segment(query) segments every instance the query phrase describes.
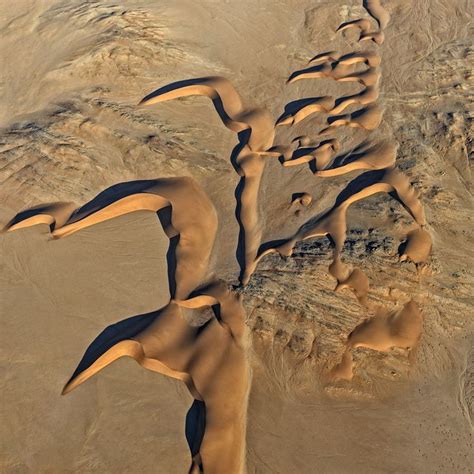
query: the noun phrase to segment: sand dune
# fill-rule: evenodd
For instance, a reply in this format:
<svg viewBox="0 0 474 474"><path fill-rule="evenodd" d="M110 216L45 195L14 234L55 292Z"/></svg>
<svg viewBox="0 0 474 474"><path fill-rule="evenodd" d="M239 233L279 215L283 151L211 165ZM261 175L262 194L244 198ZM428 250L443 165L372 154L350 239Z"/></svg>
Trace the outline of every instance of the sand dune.
<svg viewBox="0 0 474 474"><path fill-rule="evenodd" d="M296 103L291 103L285 107L289 109L289 111L284 113L276 122L276 126L285 125L291 125L299 123L307 117L318 112L328 112L334 108L335 102L334 98L329 96L310 99L305 99L302 101L296 101Z"/></svg>
<svg viewBox="0 0 474 474"><path fill-rule="evenodd" d="M329 133L335 128L346 126L353 128L361 128L370 131L379 127L383 117L384 109L376 104L371 104L365 108L351 114L331 117L329 126L321 130L318 134L323 135Z"/></svg>
<svg viewBox="0 0 474 474"><path fill-rule="evenodd" d="M385 352L395 347L397 347L409 350L415 347L421 336L423 321L422 315L417 305L414 301L410 301L404 305L403 309L397 312L387 313L382 307L374 317L363 322L354 329L349 336L347 342L347 348L343 355L341 362L332 370L332 376L337 379L338 378L350 380L353 376L353 365L352 350L359 347L362 347Z"/></svg>
<svg viewBox="0 0 474 474"><path fill-rule="evenodd" d="M180 238L175 250L176 266L171 282L172 294L179 298L186 298L203 280L206 274L210 255L213 247L217 225L217 218L215 208L199 185L192 178L163 178L161 179L118 184L106 190L84 206L75 210L72 205L59 203L46 206L41 206L24 211L17 215L4 230L11 232L23 227L45 223L52 225L52 236L56 239L68 236L80 230L134 211L144 210L154 212L171 207L171 217L163 217L164 228L170 238L179 234Z"/></svg>
<svg viewBox="0 0 474 474"><path fill-rule="evenodd" d="M370 67L365 71L357 73L351 74L339 75L334 77L335 80L339 82L358 82L362 85L368 87L372 86L377 87L381 76L381 72L380 68L374 67Z"/></svg>
<svg viewBox="0 0 474 474"><path fill-rule="evenodd" d="M394 166L398 147L398 143L387 141L383 141L371 146L363 145L359 147L342 161L342 163L338 164L333 163L331 167L318 170L314 173L318 176L324 177L337 176L356 170L366 170L370 169L375 170L390 168ZM337 158L333 161L338 162Z"/></svg>
<svg viewBox="0 0 474 474"><path fill-rule="evenodd" d="M386 9L382 6L380 0L363 0L363 6L368 12L378 23L381 30L385 29L390 21L390 15Z"/></svg>
<svg viewBox="0 0 474 474"><path fill-rule="evenodd" d="M311 203L313 199L311 195L309 193L303 192L305 193L301 193L294 197L293 201L292 199L292 204L299 204L305 207L308 207Z"/></svg>
<svg viewBox="0 0 474 474"><path fill-rule="evenodd" d="M301 147L297 148L293 154L281 164L285 167L289 167L298 166L305 163L310 163L314 162L316 171L325 168L340 149L339 141L335 139L329 139L322 142L316 147L309 147L311 148Z"/></svg>
<svg viewBox="0 0 474 474"><path fill-rule="evenodd" d="M331 110L329 112L330 115L335 115L339 114L352 105L366 105L370 104L374 102L378 99L379 95L379 91L378 87L370 86L365 88L362 92L349 96L341 98L338 104Z"/></svg>
<svg viewBox="0 0 474 474"><path fill-rule="evenodd" d="M371 22L367 19L360 19L347 22L340 26L336 31L344 31L355 28L361 31L360 32L358 42L367 41L372 41L378 45L382 45L385 39L385 36L382 30L373 31Z"/></svg>
<svg viewBox="0 0 474 474"><path fill-rule="evenodd" d="M250 378L246 352L247 334L245 323L245 312L239 295L229 290L224 282L217 281L198 291L198 295L188 300L174 300L159 311L126 319L104 330L88 349L78 367L62 392L66 394L116 360L122 357L131 357L145 368L184 381L195 400L188 416L187 436L193 460L190 472L200 468L209 473L242 472L244 468L246 410ZM219 306L218 318L214 315L201 327L189 325L183 313L187 309L207 308ZM202 420L196 427L192 422L196 417Z"/></svg>
<svg viewBox="0 0 474 474"><path fill-rule="evenodd" d="M408 233L406 245L400 258L401 261L409 260L417 264L426 262L431 252L432 246L432 240L430 235L424 228L418 228Z"/></svg>
<svg viewBox="0 0 474 474"><path fill-rule="evenodd" d="M207 77L177 82L161 88L145 97L139 104L149 105L168 100L191 95L203 95L211 98L218 113L223 122L228 128L237 133L249 130L248 136L239 135L239 143L233 151L231 159L242 177L240 189L238 196L239 220L242 236L240 240L243 247L244 260L242 265L241 282L246 284L254 270L255 259L261 239L262 230L260 221L258 196L262 175L265 165L265 152L273 146L274 132L273 119L265 109L257 108L249 108L244 106L239 95L228 80L220 77Z"/></svg>

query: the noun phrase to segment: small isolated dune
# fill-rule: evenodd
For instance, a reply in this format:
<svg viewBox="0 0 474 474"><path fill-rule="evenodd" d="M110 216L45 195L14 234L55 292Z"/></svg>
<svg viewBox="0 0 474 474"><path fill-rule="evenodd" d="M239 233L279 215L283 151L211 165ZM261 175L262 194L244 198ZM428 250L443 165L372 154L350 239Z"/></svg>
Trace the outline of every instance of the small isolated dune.
<svg viewBox="0 0 474 474"><path fill-rule="evenodd" d="M432 248L432 242L431 235L424 228L418 228L408 233L404 250L400 257L400 261L409 260L417 264L425 263L428 259Z"/></svg>
<svg viewBox="0 0 474 474"><path fill-rule="evenodd" d="M418 343L421 335L423 324L423 318L417 304L413 301L408 301L401 310L390 313L381 308L374 317L367 320L360 324L352 331L347 340L346 350L343 355L341 362L333 369L332 376L336 379L346 379L350 380L353 376L353 366L352 349L360 347L367 348L382 352L386 352L395 347L410 350L414 348Z"/></svg>
<svg viewBox="0 0 474 474"><path fill-rule="evenodd" d="M298 204L304 207L308 207L312 202L313 198L312 197L309 193L305 192L301 193L299 193L295 195L292 201L292 205L297 204Z"/></svg>

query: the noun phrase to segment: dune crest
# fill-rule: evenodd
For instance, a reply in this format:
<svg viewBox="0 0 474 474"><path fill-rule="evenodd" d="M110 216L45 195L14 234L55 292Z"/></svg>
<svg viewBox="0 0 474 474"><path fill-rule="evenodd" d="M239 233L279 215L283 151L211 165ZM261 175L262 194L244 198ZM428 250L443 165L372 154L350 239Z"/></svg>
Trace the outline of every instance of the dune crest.
<svg viewBox="0 0 474 474"><path fill-rule="evenodd" d="M319 134L322 135L329 133L335 128L346 126L352 128L360 128L369 131L375 130L381 123L383 117L384 109L376 104L374 105L370 105L365 108L353 113L341 116L335 116L330 122L329 126L320 131Z"/></svg>
<svg viewBox="0 0 474 474"><path fill-rule="evenodd" d="M343 160L341 164L316 171L315 175L323 177L339 176L355 170L375 170L391 168L395 165L398 144L394 142L384 141L365 148L361 146Z"/></svg>

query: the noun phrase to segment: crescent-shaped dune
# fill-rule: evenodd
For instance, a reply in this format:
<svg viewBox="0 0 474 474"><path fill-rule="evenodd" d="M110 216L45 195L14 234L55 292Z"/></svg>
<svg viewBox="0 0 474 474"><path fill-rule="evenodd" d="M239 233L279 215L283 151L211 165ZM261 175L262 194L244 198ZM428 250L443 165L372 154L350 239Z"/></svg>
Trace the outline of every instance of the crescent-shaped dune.
<svg viewBox="0 0 474 474"><path fill-rule="evenodd" d="M374 41L378 45L382 45L385 39L385 36L382 30L374 31L370 20L364 18L343 23L336 31L343 31L354 28L360 30L359 41L363 41L370 40Z"/></svg>
<svg viewBox="0 0 474 474"><path fill-rule="evenodd" d="M367 70L359 73L349 74L342 76L335 77L334 79L339 82L358 82L363 85L367 87L372 86L377 87L379 83L381 76L381 72L380 68L374 67L369 67Z"/></svg>
<svg viewBox="0 0 474 474"><path fill-rule="evenodd" d="M276 122L276 126L297 124L312 114L319 112L328 113L335 105L335 101L334 97L328 96L311 99L306 99L303 101L296 101L287 105L285 108L288 108L290 111L283 114Z"/></svg>
<svg viewBox="0 0 474 474"><path fill-rule="evenodd" d="M318 54L314 56L308 61L308 65L315 63L323 62L327 62L332 63L338 61L342 54L336 51L328 51L330 52L322 53Z"/></svg>
<svg viewBox="0 0 474 474"><path fill-rule="evenodd" d="M291 74L287 81L287 84L291 84L295 82L303 79L326 78L331 78L332 68L332 63L324 62L324 63L297 71Z"/></svg>
<svg viewBox="0 0 474 474"><path fill-rule="evenodd" d="M290 158L281 164L285 167L289 167L298 166L305 163L310 163L314 161L315 163L316 170L323 169L330 163L335 154L339 151L340 147L339 141L336 139L331 139L320 143L317 147L311 147L309 148L303 147L296 149Z"/></svg>
<svg viewBox="0 0 474 474"><path fill-rule="evenodd" d="M181 178L167 178L118 184L102 192L87 204L74 211L70 205L53 205L31 209L21 213L12 220L13 225L5 230L10 231L44 222L46 217L47 223L55 223L51 235L56 239L63 238L88 227L136 211L146 211L157 212L169 206L172 208L171 221L166 230L180 234L180 239L175 249L176 265L173 285L176 297L183 298L190 294L202 281L206 273L217 230L217 214L212 202L193 178L183 177ZM66 213L70 216L65 219Z"/></svg>
<svg viewBox="0 0 474 474"><path fill-rule="evenodd" d="M363 18L365 19L360 19L348 21L342 24L337 28L336 32L340 32L348 30L353 28L358 29L362 32L366 32L370 31L373 27L372 23L369 19Z"/></svg>
<svg viewBox="0 0 474 474"><path fill-rule="evenodd" d="M75 203L67 202L57 202L55 203L49 203L33 207L19 213L11 220L6 225L2 230L2 232L9 232L34 225L43 224L50 226L51 230L57 227L63 226L68 220L77 207Z"/></svg>
<svg viewBox="0 0 474 474"><path fill-rule="evenodd" d="M343 379L350 380L353 376L353 366L352 349L359 347L367 348L383 352L386 352L395 347L403 348L409 350L415 347L419 340L421 335L423 324L423 318L417 304L412 300L405 304L403 308L399 311L388 313L385 309L380 309L374 317L366 320L355 328L348 337L346 348L341 361L332 371L332 377L336 379Z"/></svg>
<svg viewBox="0 0 474 474"><path fill-rule="evenodd" d="M340 57L338 60L339 63L345 65L351 65L361 63L367 64L369 67L374 68L379 67L381 62L381 57L376 51L372 51L368 50L370 51L365 51L350 53Z"/></svg>
<svg viewBox="0 0 474 474"><path fill-rule="evenodd" d="M365 108L350 114L341 116L337 116L333 118L328 127L322 129L319 133L319 135L323 135L329 133L335 128L343 126L354 128L361 128L370 131L379 127L383 117L384 109L376 103Z"/></svg>
<svg viewBox="0 0 474 474"><path fill-rule="evenodd" d="M375 86L366 87L362 92L357 94L341 98L340 100L335 103L339 104L332 109L327 113L330 115L337 115L344 111L344 110L352 105L367 105L373 103L378 99L379 95L379 88Z"/></svg>
<svg viewBox="0 0 474 474"><path fill-rule="evenodd" d="M385 39L385 35L383 31L376 31L374 32L362 33L359 39L359 42L366 41L372 41L376 44L378 45L382 45Z"/></svg>
<svg viewBox="0 0 474 474"><path fill-rule="evenodd" d="M396 142L385 140L361 151L356 150L356 152L346 157L343 164L336 166L316 171L315 175L322 177L328 177L339 176L357 170L378 170L393 167L395 164L398 147Z"/></svg>

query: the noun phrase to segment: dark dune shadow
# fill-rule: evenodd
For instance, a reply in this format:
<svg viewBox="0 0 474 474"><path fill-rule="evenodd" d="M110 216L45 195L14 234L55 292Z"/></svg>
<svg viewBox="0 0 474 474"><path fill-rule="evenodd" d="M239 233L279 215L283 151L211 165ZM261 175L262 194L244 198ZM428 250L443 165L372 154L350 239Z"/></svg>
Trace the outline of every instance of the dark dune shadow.
<svg viewBox="0 0 474 474"><path fill-rule="evenodd" d="M239 232L236 253L236 258L240 268L239 280L243 278L245 270L245 229L241 219L241 211L242 209L241 198L245 185L245 178L243 175L234 191L234 195L236 202L235 212L234 214L239 226ZM240 175L242 175L240 168L237 162L238 156L247 143L251 133L250 129L240 132L238 135L239 142L232 151L230 159L232 165L235 171Z"/></svg>
<svg viewBox="0 0 474 474"><path fill-rule="evenodd" d="M369 171L362 174L357 177L348 183L346 187L340 192L336 199L335 203L333 207L337 207L352 196L363 190L367 187L372 185L378 183L385 174L386 170L378 170L374 171Z"/></svg>
<svg viewBox="0 0 474 474"><path fill-rule="evenodd" d="M339 120L344 119L348 119L352 121L353 120L358 118L364 114L367 110L367 106L353 112L349 114L342 114L328 117L327 120L328 124L331 124Z"/></svg>
<svg viewBox="0 0 474 474"><path fill-rule="evenodd" d="M124 340L132 338L147 328L159 315L160 311L153 312L134 316L123 320L107 327L99 335L89 346L79 364L68 382L69 383L77 376L92 365L97 359L116 344Z"/></svg>
<svg viewBox="0 0 474 474"><path fill-rule="evenodd" d="M204 436L206 424L206 410L205 403L199 400L195 400L187 413L185 423L185 434L192 457L196 456L200 451L202 440Z"/></svg>
<svg viewBox="0 0 474 474"><path fill-rule="evenodd" d="M205 77L191 79L178 81L177 81L157 89L146 96L140 101L139 105L140 105L154 98L162 95L166 93L181 89L182 88L195 85L200 85L205 84L209 79ZM214 106L221 119L224 123L233 119L226 113L221 99L217 94L213 97L211 97Z"/></svg>
<svg viewBox="0 0 474 474"><path fill-rule="evenodd" d="M364 93L366 92L366 88L364 86L364 88L361 92L354 94L349 95L340 97L335 100L335 107L333 108L336 108L344 102L351 99L355 99L363 97ZM356 104L352 104L350 105L354 105Z"/></svg>
<svg viewBox="0 0 474 474"><path fill-rule="evenodd" d="M67 224L73 223L119 200L133 194L136 194L144 192L159 180L137 180L139 181L134 181L119 183L106 189L100 193L90 201L81 207L75 210L69 219Z"/></svg>

